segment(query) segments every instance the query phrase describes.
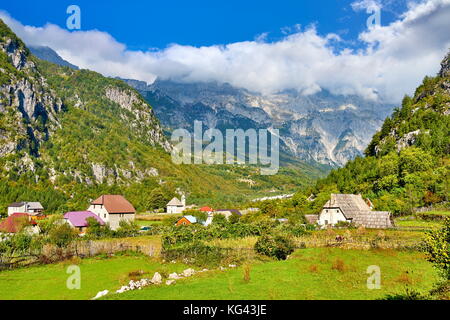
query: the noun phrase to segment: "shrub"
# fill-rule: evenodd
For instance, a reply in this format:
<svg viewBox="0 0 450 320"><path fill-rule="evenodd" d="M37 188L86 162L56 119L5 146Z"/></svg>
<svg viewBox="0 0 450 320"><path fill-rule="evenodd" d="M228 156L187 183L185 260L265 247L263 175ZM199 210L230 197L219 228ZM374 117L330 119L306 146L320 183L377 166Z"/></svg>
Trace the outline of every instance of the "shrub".
<svg viewBox="0 0 450 320"><path fill-rule="evenodd" d="M444 223L444 225L441 229L429 231L426 235L424 242L424 250L427 254L428 261L432 262L435 266L437 268L441 271L444 278L450 281L450 254L449 256L450 248L450 218L447 218Z"/></svg>
<svg viewBox="0 0 450 320"><path fill-rule="evenodd" d="M49 242L55 245L59 248L64 248L68 246L74 239L76 239L77 235L76 231L69 226L68 224L64 223L63 223L51 229L49 232L48 238Z"/></svg>
<svg viewBox="0 0 450 320"><path fill-rule="evenodd" d="M284 236L278 235L262 235L255 244L255 250L260 254L275 258L279 260L285 260L289 254L291 254L294 250L294 244L292 240Z"/></svg>
<svg viewBox="0 0 450 320"><path fill-rule="evenodd" d="M136 223L123 220L122 219L119 223L119 227L115 232L115 236L118 237L133 237L138 235L139 233L139 227Z"/></svg>
<svg viewBox="0 0 450 320"><path fill-rule="evenodd" d="M218 247L206 245L200 242L196 241L197 242L186 243L178 246L172 247L168 247L164 248L162 252L162 256L165 260L169 261L176 260L180 260L186 263L191 263L197 266L202 267L206 267L219 266L221 262L226 256L223 249Z"/></svg>
<svg viewBox="0 0 450 320"><path fill-rule="evenodd" d="M339 228L354 228L354 226L351 222L347 221L340 221L334 225L336 226L334 227Z"/></svg>
<svg viewBox="0 0 450 320"><path fill-rule="evenodd" d="M345 271L345 264L343 260L339 258L337 258L334 262L332 266L332 269L335 270L342 272Z"/></svg>
<svg viewBox="0 0 450 320"><path fill-rule="evenodd" d="M251 265L247 263L245 264L244 264L242 268L243 270L243 278L244 282L248 283L250 280Z"/></svg>
<svg viewBox="0 0 450 320"><path fill-rule="evenodd" d="M99 221L92 217L88 217L90 218L87 218L88 228L87 226L86 236L91 239L97 239L105 237L109 237L112 236L113 232L112 231L108 225L102 226Z"/></svg>

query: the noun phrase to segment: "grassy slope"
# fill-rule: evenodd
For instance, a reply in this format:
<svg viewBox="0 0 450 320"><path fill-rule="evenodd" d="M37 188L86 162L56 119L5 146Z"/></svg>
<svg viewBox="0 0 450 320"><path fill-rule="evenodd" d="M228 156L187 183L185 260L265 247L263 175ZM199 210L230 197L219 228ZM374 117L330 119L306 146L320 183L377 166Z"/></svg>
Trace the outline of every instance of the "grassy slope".
<svg viewBox="0 0 450 320"><path fill-rule="evenodd" d="M374 299L380 298L387 294L402 291L407 284L419 290L430 290L436 278L435 272L419 253L388 251L368 251L329 249L307 249L297 252L292 260L254 265L252 269L250 282L246 283L242 280L243 276L241 268L223 272L217 272L212 276L205 274L179 283L169 287L151 287L141 291L136 291L109 297L113 299L236 299ZM378 290L368 290L366 286L367 277L366 270L369 265L379 265L382 273L382 288ZM344 271L333 270L332 266L336 259L343 259L345 267ZM312 266L317 266L317 272L311 271Z"/></svg>
<svg viewBox="0 0 450 320"><path fill-rule="evenodd" d="M224 271L214 271L197 275L192 278L183 280L172 286L156 286L119 295L110 295L110 299L185 299L189 300L196 299L374 299L382 297L386 294L404 291L405 284L422 291L429 290L436 280L436 272L420 253L414 252L386 250L367 251L324 248L298 250L290 260L256 264L252 265L250 283L242 282L243 274L241 268ZM68 290L65 286L67 276L66 271L67 263L0 272L0 299L90 299L99 291L106 289L114 291L129 280L129 272L143 269L151 274L156 271L165 272L180 271L187 266L176 264L162 265L155 260L140 256L132 257L125 257L106 259L86 259L81 262L82 290ZM378 290L367 290L366 285L367 277L366 270L369 265L379 265L382 273L382 288ZM332 266L337 259L344 260L344 271L333 270ZM315 265L318 271L312 271Z"/></svg>

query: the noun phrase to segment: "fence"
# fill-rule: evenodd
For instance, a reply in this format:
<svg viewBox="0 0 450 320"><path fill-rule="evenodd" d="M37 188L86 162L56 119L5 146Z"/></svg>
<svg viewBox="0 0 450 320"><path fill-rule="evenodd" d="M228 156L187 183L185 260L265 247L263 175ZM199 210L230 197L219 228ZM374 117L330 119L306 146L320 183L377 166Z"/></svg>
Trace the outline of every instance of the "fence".
<svg viewBox="0 0 450 320"><path fill-rule="evenodd" d="M42 250L38 252L30 252L26 254L6 256L4 255L0 255L0 270L11 269L19 267L29 266L35 264L47 264L62 261L73 257L86 258L97 256L103 254L108 256L112 256L116 253L126 251L132 251L141 253L153 257L159 256L160 252L160 248L150 243L149 244L141 243L135 245L119 241L104 241L100 240L96 241L78 241L73 243L66 248L59 248L52 245L45 245Z"/></svg>

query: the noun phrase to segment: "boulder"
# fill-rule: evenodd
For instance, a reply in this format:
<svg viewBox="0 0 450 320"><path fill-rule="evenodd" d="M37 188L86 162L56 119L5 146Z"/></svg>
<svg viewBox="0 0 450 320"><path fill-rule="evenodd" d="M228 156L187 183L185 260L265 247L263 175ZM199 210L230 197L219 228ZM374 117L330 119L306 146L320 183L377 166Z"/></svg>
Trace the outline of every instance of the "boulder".
<svg viewBox="0 0 450 320"><path fill-rule="evenodd" d="M171 273L168 278L170 279L177 280L175 279L180 279L180 276L176 273Z"/></svg>
<svg viewBox="0 0 450 320"><path fill-rule="evenodd" d="M93 298L91 299L94 300L95 300L108 294L110 292L107 290L102 291L98 292L96 296Z"/></svg>
<svg viewBox="0 0 450 320"><path fill-rule="evenodd" d="M166 285L170 285L176 282L174 281L176 280L167 280L166 283Z"/></svg>
<svg viewBox="0 0 450 320"><path fill-rule="evenodd" d="M153 277L151 281L154 284L161 284L162 282L162 276L157 272L156 272Z"/></svg>
<svg viewBox="0 0 450 320"><path fill-rule="evenodd" d="M195 270L191 268L187 269L183 271L183 276L188 277L189 277L195 274Z"/></svg>

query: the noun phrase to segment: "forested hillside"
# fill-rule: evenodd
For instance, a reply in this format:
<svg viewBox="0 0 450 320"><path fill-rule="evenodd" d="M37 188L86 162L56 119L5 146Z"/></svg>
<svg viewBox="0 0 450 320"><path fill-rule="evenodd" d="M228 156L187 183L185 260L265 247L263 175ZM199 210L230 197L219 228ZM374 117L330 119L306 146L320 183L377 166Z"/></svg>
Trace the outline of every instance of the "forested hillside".
<svg viewBox="0 0 450 320"><path fill-rule="evenodd" d="M6 205L14 201L40 201L49 212L62 212L66 210L81 210L86 208L89 200L97 197L103 193L123 193L140 211L162 207L179 190L186 192L190 203L217 205L230 205L265 193L275 188L277 192L286 192L310 183L322 173L319 169L301 164L295 168L281 168L279 175L268 177L260 176L256 167L236 166L176 165L172 163L169 152L171 148L150 105L142 98L138 92L121 81L105 77L92 71L71 69L40 60L33 56L20 39L0 20L0 214L5 212Z"/></svg>
<svg viewBox="0 0 450 320"><path fill-rule="evenodd" d="M403 100L401 107L396 109L390 118L386 119L380 131L375 134L365 153L366 157L359 157L352 161L348 162L344 168L333 170L326 178L319 181L314 188L308 188L296 195L296 204L307 212L317 212L332 192L363 194L371 199L378 210L388 210L397 215L410 212L412 208L439 204L444 206L449 197L450 144L450 52L442 63L440 73L435 77L426 77L423 82L416 90L413 97L406 96ZM305 199L312 193L317 196L316 201L310 202Z"/></svg>

